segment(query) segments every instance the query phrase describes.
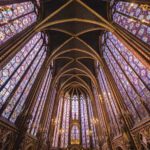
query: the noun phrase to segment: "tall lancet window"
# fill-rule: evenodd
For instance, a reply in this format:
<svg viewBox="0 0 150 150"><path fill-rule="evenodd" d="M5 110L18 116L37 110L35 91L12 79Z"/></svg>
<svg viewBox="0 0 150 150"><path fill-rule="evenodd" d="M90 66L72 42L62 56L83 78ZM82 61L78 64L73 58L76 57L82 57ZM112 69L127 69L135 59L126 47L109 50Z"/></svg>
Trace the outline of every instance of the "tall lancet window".
<svg viewBox="0 0 150 150"><path fill-rule="evenodd" d="M90 100L84 94L80 94L77 92L78 94L74 94L70 92L70 93L71 94L67 93L63 96L63 101L62 98L59 103L59 104L56 118L57 122L55 125L55 127L53 139L53 147L67 148L70 144L80 144L85 148L90 148L91 144L93 147L95 147L97 143L97 139L96 126L91 122L94 118L92 106ZM95 139L96 141L96 142L94 141ZM96 143L94 144L91 143Z"/></svg>
<svg viewBox="0 0 150 150"><path fill-rule="evenodd" d="M72 102L71 100L72 106L72 120L78 120L79 116L79 103L77 95L74 95L72 98Z"/></svg>
<svg viewBox="0 0 150 150"><path fill-rule="evenodd" d="M0 45L2 44L11 38L18 33L22 31L32 24L37 20L37 9L34 4L30 1L26 1L28 2L17 3L8 5L0 6L0 40Z"/></svg>
<svg viewBox="0 0 150 150"><path fill-rule="evenodd" d="M113 94L112 93L111 88L110 90L110 86L105 75L105 74L101 68L99 68L98 77L100 85L104 99L106 106L107 112L109 115L109 119L112 132L114 136L116 136L120 134L120 131L119 122L117 118L118 118L118 111L116 101Z"/></svg>
<svg viewBox="0 0 150 150"><path fill-rule="evenodd" d="M80 100L81 114L81 122L82 136L82 140L83 146L84 148L88 148L90 145L90 137L88 133L89 129L90 131L89 127L88 112L86 99L84 95L80 95Z"/></svg>
<svg viewBox="0 0 150 150"><path fill-rule="evenodd" d="M79 124L79 116L80 118L79 113L79 96L77 95L72 95L71 102L72 106L71 104L71 121L72 121L70 129L71 130L71 134L70 141L71 139L71 144L80 144L80 127L78 126ZM77 121L75 124L74 121Z"/></svg>
<svg viewBox="0 0 150 150"><path fill-rule="evenodd" d="M70 96L67 92L64 98L64 107L62 119L62 130L63 132L61 136L61 146L62 148L66 148L68 146L69 138L68 139L69 135L69 128L70 114L70 105L71 99L70 101Z"/></svg>
<svg viewBox="0 0 150 150"><path fill-rule="evenodd" d="M46 129L45 135L48 139L49 133L49 129L48 131L50 124L51 121L53 126L55 123L56 123L54 119L52 119L52 113L53 109L51 108L54 108L54 104L57 91L56 92L56 88L53 88L52 91L49 91L53 93L52 94L50 97L47 95L49 97L47 97L50 101L51 99L51 102L48 108L48 112L47 115L48 116L46 121L44 125L45 130Z"/></svg>
<svg viewBox="0 0 150 150"><path fill-rule="evenodd" d="M46 75L41 88L38 94L38 98L37 96L33 112L32 113L32 118L30 122L28 132L35 136L36 136L38 130L41 117L45 103L47 96L51 81L52 75L50 69L50 67L47 71ZM42 130L44 130L44 132L47 132L47 128Z"/></svg>
<svg viewBox="0 0 150 150"><path fill-rule="evenodd" d="M80 131L78 126L77 125L73 125L71 128L71 144L80 144Z"/></svg>
<svg viewBox="0 0 150 150"><path fill-rule="evenodd" d="M127 109L130 113L132 117L135 122L139 121L144 118L148 116L148 112L150 108L150 90L149 92L150 84L150 70L143 65L134 55L134 54L129 51L112 33L109 32L105 34L106 42L104 43L103 50L103 54L107 64L112 74L122 96Z"/></svg>
<svg viewBox="0 0 150 150"><path fill-rule="evenodd" d="M89 113L90 121L90 125L92 133L92 145L96 148L97 147L98 149L99 146L98 141L98 137L96 133L96 126L98 121L96 117L94 117L94 113L93 113L91 100L88 96L87 99L87 103L89 107Z"/></svg>
<svg viewBox="0 0 150 150"><path fill-rule="evenodd" d="M145 8L142 4L138 4L130 2L126 2L120 1L115 4L112 10L113 10L113 21L117 23L119 25L124 28L131 33L144 42L150 45L150 10Z"/></svg>
<svg viewBox="0 0 150 150"><path fill-rule="evenodd" d="M106 133L106 129L105 131L106 127L105 120L104 118L102 108L103 110L102 105L103 102L102 101L102 96L98 94L97 93L96 89L94 85L92 85L93 93L94 93L94 97L96 102L96 106L98 114L98 118L96 119L96 123L100 125L100 128L99 128L101 131L101 137L98 137L102 140L100 141L104 141L105 139Z"/></svg>
<svg viewBox="0 0 150 150"><path fill-rule="evenodd" d="M16 54L0 71L0 110L2 114L2 116L6 118L12 122L15 122L18 116L23 108L24 105L31 88L43 63L45 59L46 55L47 48L45 45L45 36L47 36L43 33L39 32L40 33L35 34L29 42L19 51Z"/></svg>

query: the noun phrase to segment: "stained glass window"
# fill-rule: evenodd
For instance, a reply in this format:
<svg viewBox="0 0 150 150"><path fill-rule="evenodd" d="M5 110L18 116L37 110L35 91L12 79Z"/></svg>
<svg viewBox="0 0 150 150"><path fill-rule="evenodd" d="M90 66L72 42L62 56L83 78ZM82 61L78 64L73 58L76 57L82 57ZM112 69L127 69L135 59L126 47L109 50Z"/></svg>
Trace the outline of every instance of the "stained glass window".
<svg viewBox="0 0 150 150"><path fill-rule="evenodd" d="M77 95L74 95L72 98L72 120L78 119L78 117L79 113L78 115L79 109L79 104Z"/></svg>
<svg viewBox="0 0 150 150"><path fill-rule="evenodd" d="M48 139L49 133L49 129L50 123L52 123L52 119L54 122L54 120L52 117L52 113L53 109L51 108L54 108L54 104L56 95L56 88L53 88L52 90L52 94L49 98L48 96L49 100L51 100L51 102L48 108L47 118L45 123L44 126L45 130L46 128L45 135ZM54 123L53 121L53 125Z"/></svg>
<svg viewBox="0 0 150 150"><path fill-rule="evenodd" d="M107 128L105 123L105 119L104 118L102 109L104 109L103 105L102 107L103 104L102 99L102 95L100 95L98 94L94 85L92 85L93 93L94 91L94 96L96 104L97 112L98 112L97 125L98 123L101 131L101 136L100 134L101 141L104 141L105 140L106 132L106 128ZM98 66L96 67L99 68L99 64L97 63Z"/></svg>
<svg viewBox="0 0 150 150"><path fill-rule="evenodd" d="M104 99L106 106L107 112L109 115L110 124L112 131L112 132L114 136L119 135L120 132L119 127L119 123L117 119L118 113L117 107L113 94L112 95L111 90L108 83L105 75L102 69L100 68L99 67L98 77L100 85Z"/></svg>
<svg viewBox="0 0 150 150"><path fill-rule="evenodd" d="M86 96L82 95L80 96L80 100L81 114L81 122L82 136L82 140L83 146L84 148L88 148L90 145L90 137L88 133L88 131L90 130L89 127L88 118L88 114L87 110L88 112L86 104L85 97Z"/></svg>
<svg viewBox="0 0 150 150"><path fill-rule="evenodd" d="M64 98L65 99L64 102L64 107L63 116L62 120L63 118L62 123L62 128L64 132L61 136L61 146L62 148L66 148L68 146L69 138L68 139L69 135L69 123L70 119L69 121L70 115L70 103L71 99L70 101L70 96L67 92Z"/></svg>
<svg viewBox="0 0 150 150"><path fill-rule="evenodd" d="M32 135L36 136L37 130L38 132L39 124L43 110L47 96L48 90L50 86L51 80L51 73L49 68L46 75L46 76L40 91L36 100L36 105L35 103L34 109L32 113L32 117L33 116L30 122L29 126L29 130L28 130ZM45 128L44 130L46 130Z"/></svg>
<svg viewBox="0 0 150 150"><path fill-rule="evenodd" d="M147 114L147 109L150 109L150 94L149 90L150 84L150 71L122 44L112 33L108 32L110 33L106 33L106 42L103 47L104 51L104 57L109 68L116 82L121 94L124 99L124 102L129 111L132 116L134 121L136 122L145 117L147 117L148 113Z"/></svg>
<svg viewBox="0 0 150 150"><path fill-rule="evenodd" d="M138 4L129 2L125 2L121 1L122 2L117 2L113 9L113 20L122 27L124 28L131 33L140 39L144 42L150 45L150 10L142 8L142 4Z"/></svg>
<svg viewBox="0 0 150 150"><path fill-rule="evenodd" d="M5 111L3 111L2 116L8 119L14 123L16 119L20 113L27 97L30 90L42 65L46 56L46 47L42 44L44 44L44 34L42 33L37 33L8 63L0 70L0 108Z"/></svg>
<svg viewBox="0 0 150 150"><path fill-rule="evenodd" d="M92 135L92 144L96 149L96 147L99 148L98 139L98 137L96 133L96 126L98 121L96 117L94 117L94 113L93 113L91 101L89 97L87 98L89 109L89 111L90 123Z"/></svg>
<svg viewBox="0 0 150 150"><path fill-rule="evenodd" d="M84 148L88 148L92 145L89 143L92 143L90 136L92 136L92 140L96 140L94 147L96 147L96 146L98 139L96 131L96 127L92 122L92 128L91 130L93 134L90 135L89 132L91 127L90 126L90 120L94 118L92 106L89 99L87 100L86 96L82 94L72 94L66 93L64 97L63 96L64 102L63 100L63 105L61 105L62 109L61 110L60 105L57 112L57 116L56 118L57 122L55 127L53 141L53 147L57 147L59 146L62 148L67 148L70 140L71 144L80 144L80 141L82 141L82 145ZM91 107L86 107L90 105L91 105ZM89 117L89 111L91 115ZM62 114L61 118L60 115L60 114ZM59 138L60 140L59 142L58 140ZM59 143L60 142L60 145L58 145ZM59 135L58 133L59 131Z"/></svg>
<svg viewBox="0 0 150 150"><path fill-rule="evenodd" d="M80 134L79 127L77 125L73 125L71 129L71 144L79 144L80 142Z"/></svg>
<svg viewBox="0 0 150 150"><path fill-rule="evenodd" d="M0 45L7 41L7 40L11 38L15 35L23 30L32 24L37 20L37 15L35 11L36 10L34 4L30 1L28 2L26 2L13 4L2 6L0 6Z"/></svg>

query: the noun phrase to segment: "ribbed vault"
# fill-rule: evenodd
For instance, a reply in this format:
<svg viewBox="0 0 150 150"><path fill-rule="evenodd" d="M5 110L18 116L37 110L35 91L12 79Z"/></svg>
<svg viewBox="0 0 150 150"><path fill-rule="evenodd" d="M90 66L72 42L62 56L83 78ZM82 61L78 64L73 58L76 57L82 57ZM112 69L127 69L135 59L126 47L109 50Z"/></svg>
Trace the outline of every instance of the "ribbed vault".
<svg viewBox="0 0 150 150"><path fill-rule="evenodd" d="M48 63L50 66L53 62L54 67L53 74L54 75L53 86L59 85L59 92L64 91L70 90L76 88L88 93L92 98L92 84L97 85L95 74L95 64L98 60L102 66L102 60L100 57L99 45L98 44L100 33L106 30L109 31L113 31L113 27L105 20L107 19L103 17L97 12L93 9L87 4L89 3L79 0L61 1L61 6L57 7L54 1L47 1L45 5L46 8L50 5L53 6L53 11L46 9L45 16L45 18L36 28L37 32L40 31L46 31L49 35L50 39L49 43L50 47L49 52L51 54L48 59ZM102 3L97 2L98 5Z"/></svg>

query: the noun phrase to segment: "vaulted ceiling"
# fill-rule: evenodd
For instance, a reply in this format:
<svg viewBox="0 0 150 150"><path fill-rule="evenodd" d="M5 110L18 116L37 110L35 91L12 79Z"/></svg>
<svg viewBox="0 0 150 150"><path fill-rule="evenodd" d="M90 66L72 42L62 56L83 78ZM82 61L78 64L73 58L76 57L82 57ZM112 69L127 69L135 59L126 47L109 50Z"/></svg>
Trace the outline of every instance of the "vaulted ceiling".
<svg viewBox="0 0 150 150"><path fill-rule="evenodd" d="M105 30L110 31L114 30L110 23L108 23L107 4L106 0L82 0L84 1L78 0L45 0L43 3L43 21L37 26L37 31L44 31L48 33L49 39L49 55L48 62L49 66L53 61L53 74L54 78L53 85L59 85L60 89L65 91L70 89L77 88L81 90L86 92L91 93L92 83L95 85L96 84L96 75L95 64L98 60L102 66L102 60L100 56L99 41L100 36Z"/></svg>

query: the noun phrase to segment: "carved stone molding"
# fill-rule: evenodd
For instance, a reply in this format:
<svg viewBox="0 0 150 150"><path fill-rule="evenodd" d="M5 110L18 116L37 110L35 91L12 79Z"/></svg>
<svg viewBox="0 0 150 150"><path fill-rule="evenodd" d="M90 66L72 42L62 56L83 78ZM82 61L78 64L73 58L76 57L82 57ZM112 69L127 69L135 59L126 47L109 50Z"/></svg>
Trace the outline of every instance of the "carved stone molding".
<svg viewBox="0 0 150 150"><path fill-rule="evenodd" d="M23 150L30 150L28 149L32 150L30 149L35 150L36 150L36 139L32 139L32 138L26 136L26 138L25 138L22 148L23 146Z"/></svg>
<svg viewBox="0 0 150 150"><path fill-rule="evenodd" d="M119 147L123 149L124 150L128 149L127 148L126 146L126 142L123 137L124 136L119 136L119 137L113 140L112 143L113 149L115 150Z"/></svg>
<svg viewBox="0 0 150 150"><path fill-rule="evenodd" d="M141 126L142 127L137 130L133 132L133 136L138 149L142 149L140 148L143 147L146 149L150 149L150 125L146 126L148 125L144 126L143 124L143 127Z"/></svg>
<svg viewBox="0 0 150 150"><path fill-rule="evenodd" d="M15 134L15 133L6 127L4 127L0 125L0 149L4 150L3 149L11 150L15 141L15 137L16 139Z"/></svg>

